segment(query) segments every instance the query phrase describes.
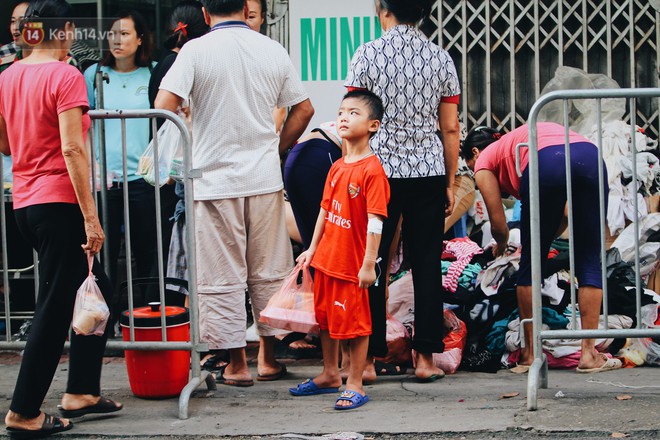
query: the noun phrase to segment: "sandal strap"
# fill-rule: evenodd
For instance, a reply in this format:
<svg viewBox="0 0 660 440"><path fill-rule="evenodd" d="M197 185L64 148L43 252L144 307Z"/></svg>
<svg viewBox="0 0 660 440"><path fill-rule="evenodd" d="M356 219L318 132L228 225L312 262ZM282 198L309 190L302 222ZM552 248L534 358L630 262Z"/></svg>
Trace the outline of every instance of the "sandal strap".
<svg viewBox="0 0 660 440"><path fill-rule="evenodd" d="M45 416L44 421L42 425L42 430L57 429L62 428L65 426L61 418L52 415L47 413L44 413Z"/></svg>

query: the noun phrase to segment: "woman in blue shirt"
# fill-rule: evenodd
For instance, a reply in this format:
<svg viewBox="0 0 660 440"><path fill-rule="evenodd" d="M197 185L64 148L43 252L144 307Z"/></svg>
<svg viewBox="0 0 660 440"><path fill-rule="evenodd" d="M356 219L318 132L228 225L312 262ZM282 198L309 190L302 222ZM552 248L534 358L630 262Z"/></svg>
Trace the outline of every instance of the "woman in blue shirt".
<svg viewBox="0 0 660 440"><path fill-rule="evenodd" d="M117 262L119 254L124 216L123 184L128 181L131 245L137 268L137 277L154 276L157 268L157 251L155 189L136 174L139 159L150 141L150 122L146 119L127 119L126 124L126 154L127 176L123 172L121 120L105 120L105 139L108 180L112 179L112 185L108 192L108 225L103 225L108 237L107 243L110 249L110 277L113 283L117 282ZM151 60L152 46L145 19L134 10L118 14L118 19L113 23L108 37L109 49L102 61L89 67L85 72L90 108L97 108L95 80L96 72L100 71L108 75L109 83L103 82L103 107L107 109L150 109L148 90L152 67ZM168 243L172 225L166 220L172 215L176 201L172 186L165 185L161 192L164 243Z"/></svg>

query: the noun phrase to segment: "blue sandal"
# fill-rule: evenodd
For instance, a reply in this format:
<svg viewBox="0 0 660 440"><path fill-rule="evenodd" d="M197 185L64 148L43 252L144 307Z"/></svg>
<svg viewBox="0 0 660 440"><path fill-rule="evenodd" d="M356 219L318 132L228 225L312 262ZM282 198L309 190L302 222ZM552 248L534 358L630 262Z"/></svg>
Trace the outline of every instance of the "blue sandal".
<svg viewBox="0 0 660 440"><path fill-rule="evenodd" d="M335 393L339 391L339 387L319 387L314 383L312 379L308 379L303 382L299 384L294 388L289 388L290 394L294 396L307 396L323 394L330 394Z"/></svg>
<svg viewBox="0 0 660 440"><path fill-rule="evenodd" d="M345 390L347 391L343 391L337 400L334 409L337 410L346 410L355 409L365 404L369 401L369 397L366 394L363 396L353 391ZM347 401L351 402L351 405L345 406L337 405L341 401Z"/></svg>

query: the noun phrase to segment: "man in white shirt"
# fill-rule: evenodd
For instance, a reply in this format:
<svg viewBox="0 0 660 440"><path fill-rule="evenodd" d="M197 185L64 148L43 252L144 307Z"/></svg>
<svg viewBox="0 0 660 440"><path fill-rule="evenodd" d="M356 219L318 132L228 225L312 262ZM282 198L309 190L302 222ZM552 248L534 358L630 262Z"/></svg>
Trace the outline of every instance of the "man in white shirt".
<svg viewBox="0 0 660 440"><path fill-rule="evenodd" d="M161 83L154 107L174 111L185 100L189 100L191 109L193 167L202 170L202 177L194 181L195 230L201 337L213 349L229 349L230 363L215 379L220 383L237 386L249 386L253 384L245 356L245 288L249 292L256 319L292 268L292 252L286 228L280 160L280 156L303 133L314 111L302 84L285 49L273 40L249 29L245 23L248 10L245 0L203 0L205 17L212 29L208 34L187 43L181 50L175 62ZM257 322L261 342L258 358L258 380L277 380L287 371L274 357L274 335L282 332ZM279 136L275 130L272 110L276 107L291 109Z"/></svg>

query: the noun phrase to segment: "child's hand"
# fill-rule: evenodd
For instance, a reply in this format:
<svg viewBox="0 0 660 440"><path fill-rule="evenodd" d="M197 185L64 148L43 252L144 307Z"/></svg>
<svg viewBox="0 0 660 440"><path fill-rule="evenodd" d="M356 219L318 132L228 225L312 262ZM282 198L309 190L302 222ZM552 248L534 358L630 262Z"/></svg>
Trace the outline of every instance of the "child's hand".
<svg viewBox="0 0 660 440"><path fill-rule="evenodd" d="M305 267L309 267L311 263L313 258L314 252L310 250L307 250L300 254L296 260L297 263L301 264Z"/></svg>
<svg viewBox="0 0 660 440"><path fill-rule="evenodd" d="M377 278L374 264L368 265L363 264L358 274L359 283L359 287L363 289L367 289L374 284Z"/></svg>

